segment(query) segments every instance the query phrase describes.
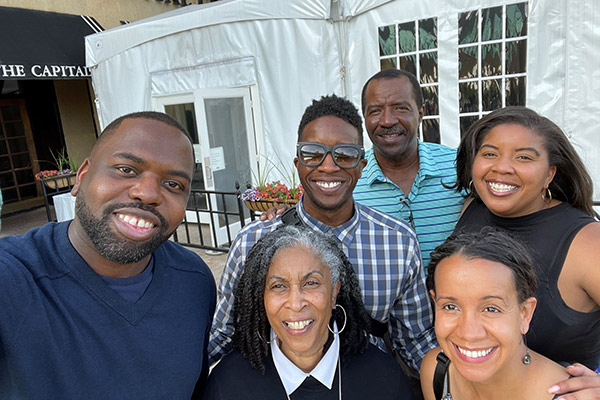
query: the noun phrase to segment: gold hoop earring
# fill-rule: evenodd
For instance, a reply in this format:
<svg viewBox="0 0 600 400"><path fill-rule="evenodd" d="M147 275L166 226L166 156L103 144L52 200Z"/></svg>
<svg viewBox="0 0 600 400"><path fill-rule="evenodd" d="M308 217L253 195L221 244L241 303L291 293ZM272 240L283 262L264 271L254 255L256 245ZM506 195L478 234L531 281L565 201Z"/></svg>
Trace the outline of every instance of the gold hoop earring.
<svg viewBox="0 0 600 400"><path fill-rule="evenodd" d="M552 199L552 194L548 186L545 190L545 193L542 194L542 198L547 204L551 203Z"/></svg>
<svg viewBox="0 0 600 400"><path fill-rule="evenodd" d="M335 334L339 334L345 329L347 321L347 315L345 310L344 307L338 304L336 304L336 310L338 306L343 312L344 318L344 322L342 327L339 331L335 332L328 324L328 328L331 333L335 335Z"/></svg>
<svg viewBox="0 0 600 400"><path fill-rule="evenodd" d="M471 179L468 184L468 189L471 194L473 193L473 191L472 186L473 182Z"/></svg>

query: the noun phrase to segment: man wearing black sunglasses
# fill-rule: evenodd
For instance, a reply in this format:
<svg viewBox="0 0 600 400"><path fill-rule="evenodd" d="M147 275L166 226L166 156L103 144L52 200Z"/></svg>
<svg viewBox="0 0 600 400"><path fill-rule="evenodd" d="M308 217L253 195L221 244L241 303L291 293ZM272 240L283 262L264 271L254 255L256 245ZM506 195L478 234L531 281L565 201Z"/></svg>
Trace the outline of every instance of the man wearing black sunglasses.
<svg viewBox="0 0 600 400"><path fill-rule="evenodd" d="M418 371L423 356L435 343L432 324L433 317L425 286L425 277L416 236L407 224L380 212L355 202L352 193L365 165L361 117L352 103L332 94L315 101L306 110L298 128L297 156L294 161L305 192L299 204L291 210L295 213L291 223L304 225L336 237L356 271L366 309L380 330L373 333L379 337L388 332L393 346L413 370ZM241 274L245 259L250 249L261 237L286 223L285 214L266 222L258 221L246 226L238 235L231 246L220 283L217 308L213 322L209 347L210 360L216 361L230 349L233 335L233 315L234 289ZM383 340L379 339L378 345L385 347Z"/></svg>
<svg viewBox="0 0 600 400"><path fill-rule="evenodd" d="M305 209L318 220L332 226L337 226L349 220L353 213L353 203L352 192L360 175L362 170L366 164L362 144L346 143L339 143L353 137L352 133L356 129L349 124L336 116L324 116L305 125L309 128L304 130L302 140L306 140L297 144L297 156L294 161L306 196L303 202Z"/></svg>

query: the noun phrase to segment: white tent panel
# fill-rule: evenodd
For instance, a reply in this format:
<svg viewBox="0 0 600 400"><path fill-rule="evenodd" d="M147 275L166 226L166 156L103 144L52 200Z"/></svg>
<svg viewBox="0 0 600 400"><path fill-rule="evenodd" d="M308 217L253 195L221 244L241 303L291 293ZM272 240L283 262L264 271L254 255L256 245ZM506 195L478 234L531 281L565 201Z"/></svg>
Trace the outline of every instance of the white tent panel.
<svg viewBox="0 0 600 400"><path fill-rule="evenodd" d="M360 106L362 84L380 68L378 27L431 18L437 18L439 115L441 142L454 147L459 144L458 19L461 12L516 3L516 0L434 0L416 2L412 0L227 0L205 5L189 6L145 20L86 37L87 64L91 67L102 127L125 112L152 109L152 96L187 93L204 88L252 86L262 113L262 132L257 133L263 154L277 154L281 160L292 160L297 125L305 108L313 98L330 93L345 95ZM600 59L600 0L530 0L528 8L527 57L527 105L553 120L566 131L582 156L594 179L596 199L600 199L600 142L595 131L600 124Z"/></svg>
<svg viewBox="0 0 600 400"><path fill-rule="evenodd" d="M397 0L348 0L344 2L344 11L343 15L347 17L356 16L378 7L388 2Z"/></svg>
<svg viewBox="0 0 600 400"><path fill-rule="evenodd" d="M140 44L159 38L185 31L202 27L249 20L288 19L323 19L328 18L330 13L330 0L287 0L283 1L263 0L222 0L217 3L211 3L199 5L191 5L108 30L99 35L92 35L86 39L86 64L90 67L110 58L117 54Z"/></svg>
<svg viewBox="0 0 600 400"><path fill-rule="evenodd" d="M154 39L119 53L95 66L92 71L94 88L99 100L99 115L102 127L118 116L128 112L151 109L151 97L192 92L196 89L258 85L262 112L263 131L257 141L266 145L259 153L275 153L283 160L292 160L294 151L289 139L295 140L297 125L306 106L313 99L329 93L343 94L337 34L330 21L298 18L288 19L252 20L243 17L241 21L201 27ZM139 29L147 29L140 24Z"/></svg>
<svg viewBox="0 0 600 400"><path fill-rule="evenodd" d="M178 70L173 70L161 71L152 73L151 80L151 88L152 96L166 96L176 94L189 93L189 88L194 87L204 88L221 87L228 87L251 86L257 83L255 61L254 57L244 57L191 67Z"/></svg>
<svg viewBox="0 0 600 400"><path fill-rule="evenodd" d="M584 0L576 2L566 2L536 1L532 6L530 21L530 40L528 51L531 74L528 74L528 105L557 123L567 134L581 156L594 181L595 194L593 199L600 200L600 139L597 132L600 125L600 56L600 0Z"/></svg>
<svg viewBox="0 0 600 400"><path fill-rule="evenodd" d="M348 75L352 86L352 100L357 104L361 104L361 93L363 83L380 69L379 58L378 28L385 26L427 18L438 17L438 65L440 109L440 127L442 143L455 148L459 143L458 124L458 86L456 75L458 60L456 45L458 40L457 27L457 8L446 1L415 2L411 0L396 0L371 10L348 22L349 61L348 66ZM468 5L469 1L463 1Z"/></svg>
<svg viewBox="0 0 600 400"><path fill-rule="evenodd" d="M588 0L579 2L532 0L529 2L527 64L527 105L556 122L568 135L583 159L594 180L595 185L595 199L600 199L600 140L595 132L600 123L600 71L597 67L600 61L600 1ZM438 63L440 122L441 142L455 148L460 141L458 112L459 102L457 73L458 69L458 14L466 11L515 3L515 0L463 0L416 2L409 0L395 0L371 9L348 21L347 86L351 88L348 93L356 104L360 104L360 95L363 82L380 69L378 53L378 27L436 17L438 22ZM358 0L350 0L352 12L361 12ZM384 3L373 0L368 3Z"/></svg>

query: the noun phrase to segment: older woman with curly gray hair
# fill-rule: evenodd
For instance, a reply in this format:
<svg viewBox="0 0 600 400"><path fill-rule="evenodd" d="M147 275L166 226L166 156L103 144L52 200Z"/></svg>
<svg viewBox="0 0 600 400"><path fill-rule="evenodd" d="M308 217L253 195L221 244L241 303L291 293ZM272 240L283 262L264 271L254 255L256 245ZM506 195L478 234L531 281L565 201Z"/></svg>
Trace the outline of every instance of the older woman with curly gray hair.
<svg viewBox="0 0 600 400"><path fill-rule="evenodd" d="M265 236L254 245L247 258L236 292L234 310L235 350L226 356L213 370L206 384L204 399L244 398L249 399L363 399L369 397L380 399L411 399L412 395L407 379L393 359L369 343L367 332L370 322L363 305L359 283L350 263L335 239L305 227L286 225Z"/></svg>

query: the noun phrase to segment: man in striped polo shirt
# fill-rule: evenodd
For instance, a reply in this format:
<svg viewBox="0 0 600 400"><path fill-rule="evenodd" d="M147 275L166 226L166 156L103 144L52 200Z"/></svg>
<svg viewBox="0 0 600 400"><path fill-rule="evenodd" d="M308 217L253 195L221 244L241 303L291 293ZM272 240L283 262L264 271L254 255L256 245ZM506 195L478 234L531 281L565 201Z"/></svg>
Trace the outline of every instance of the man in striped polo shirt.
<svg viewBox="0 0 600 400"><path fill-rule="evenodd" d="M456 150L439 144L423 142L418 139L418 128L424 113L423 99L419 82L415 76L405 71L394 69L386 69L377 73L365 83L362 93L362 110L368 135L374 147L366 153L367 163L353 193L354 199L363 204L408 222L416 231L421 249L424 267L428 266L431 251L451 234L459 217L464 200L462 196L446 186L454 185L456 178L455 162Z"/></svg>

